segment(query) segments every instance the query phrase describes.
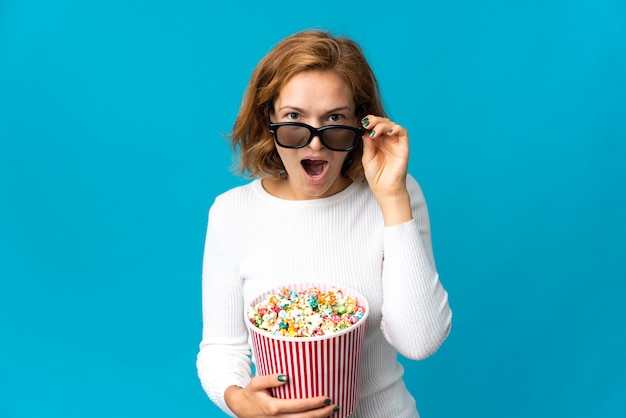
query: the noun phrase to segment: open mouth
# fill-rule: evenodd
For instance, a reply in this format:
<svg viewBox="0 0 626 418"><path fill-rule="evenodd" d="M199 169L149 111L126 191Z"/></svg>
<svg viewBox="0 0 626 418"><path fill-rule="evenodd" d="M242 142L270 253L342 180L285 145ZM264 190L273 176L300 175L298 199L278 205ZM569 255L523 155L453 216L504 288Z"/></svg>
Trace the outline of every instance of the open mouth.
<svg viewBox="0 0 626 418"><path fill-rule="evenodd" d="M324 172L328 162L324 160L314 160L306 159L301 161L301 164L305 171L309 176L314 178L321 176Z"/></svg>

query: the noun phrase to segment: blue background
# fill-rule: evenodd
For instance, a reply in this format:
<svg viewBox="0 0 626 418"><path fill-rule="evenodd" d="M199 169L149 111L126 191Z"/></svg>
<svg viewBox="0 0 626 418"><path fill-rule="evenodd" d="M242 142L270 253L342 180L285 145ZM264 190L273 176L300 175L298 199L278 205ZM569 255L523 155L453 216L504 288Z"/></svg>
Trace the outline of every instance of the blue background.
<svg viewBox="0 0 626 418"><path fill-rule="evenodd" d="M622 417L626 410L625 308L626 284L626 4L623 0L502 2L485 0L425 2L264 2L140 1L0 0L0 417L223 417L205 396L196 377L195 358L201 332L200 269L207 210L218 193L246 181L228 173L232 160L223 134L230 130L249 76L257 61L282 37L313 26L352 36L361 44L378 75L389 114L411 131L411 173L421 182L430 206L436 259L454 311L452 334L436 355L422 362L406 362L406 377L423 417Z"/></svg>

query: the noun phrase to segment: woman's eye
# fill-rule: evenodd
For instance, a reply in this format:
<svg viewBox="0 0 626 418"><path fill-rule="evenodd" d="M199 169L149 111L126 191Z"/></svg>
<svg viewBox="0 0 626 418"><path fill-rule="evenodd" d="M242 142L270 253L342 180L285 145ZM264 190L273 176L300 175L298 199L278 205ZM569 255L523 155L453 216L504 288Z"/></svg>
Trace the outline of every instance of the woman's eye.
<svg viewBox="0 0 626 418"><path fill-rule="evenodd" d="M299 118L299 114L295 112L291 112L286 115L287 117L287 119L293 120L297 120Z"/></svg>
<svg viewBox="0 0 626 418"><path fill-rule="evenodd" d="M329 119L332 122L341 122L343 119L343 115L338 114L334 114L330 116Z"/></svg>

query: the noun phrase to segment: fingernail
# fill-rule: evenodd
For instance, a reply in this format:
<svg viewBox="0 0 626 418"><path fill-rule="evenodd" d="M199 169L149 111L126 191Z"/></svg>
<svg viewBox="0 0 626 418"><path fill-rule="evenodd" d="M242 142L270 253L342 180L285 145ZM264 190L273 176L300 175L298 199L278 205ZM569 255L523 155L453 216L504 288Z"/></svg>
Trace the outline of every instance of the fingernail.
<svg viewBox="0 0 626 418"><path fill-rule="evenodd" d="M370 123L368 119L369 118L363 118L361 122L364 127L367 127Z"/></svg>
<svg viewBox="0 0 626 418"><path fill-rule="evenodd" d="M338 412L340 409L340 407L339 406L335 406L332 411L334 413Z"/></svg>
<svg viewBox="0 0 626 418"><path fill-rule="evenodd" d="M373 137L375 135L376 131L374 130L372 130L369 135L371 137Z"/></svg>
<svg viewBox="0 0 626 418"><path fill-rule="evenodd" d="M326 398L324 401L324 404L327 405L328 405L332 402L330 398Z"/></svg>
<svg viewBox="0 0 626 418"><path fill-rule="evenodd" d="M391 129L390 129L386 132L389 134L391 134L393 132L393 128Z"/></svg>
<svg viewBox="0 0 626 418"><path fill-rule="evenodd" d="M279 375L278 377L278 381L281 382L286 382L287 380L287 376L285 375Z"/></svg>

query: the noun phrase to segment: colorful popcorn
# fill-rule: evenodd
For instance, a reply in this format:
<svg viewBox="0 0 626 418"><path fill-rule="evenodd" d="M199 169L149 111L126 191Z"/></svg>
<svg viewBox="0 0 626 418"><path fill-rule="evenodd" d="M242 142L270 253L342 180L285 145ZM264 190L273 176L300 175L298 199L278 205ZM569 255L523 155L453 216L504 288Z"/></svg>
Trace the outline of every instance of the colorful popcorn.
<svg viewBox="0 0 626 418"><path fill-rule="evenodd" d="M268 295L259 303L254 306L249 306L247 310L247 318L255 326L274 335L279 335L287 337L311 337L332 334L347 328L356 323L364 316L365 308L359 305L357 298L352 296L344 296L340 289L332 287L326 292L322 292L316 287L297 292L289 288L283 288L282 292Z"/></svg>

